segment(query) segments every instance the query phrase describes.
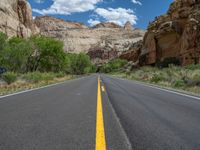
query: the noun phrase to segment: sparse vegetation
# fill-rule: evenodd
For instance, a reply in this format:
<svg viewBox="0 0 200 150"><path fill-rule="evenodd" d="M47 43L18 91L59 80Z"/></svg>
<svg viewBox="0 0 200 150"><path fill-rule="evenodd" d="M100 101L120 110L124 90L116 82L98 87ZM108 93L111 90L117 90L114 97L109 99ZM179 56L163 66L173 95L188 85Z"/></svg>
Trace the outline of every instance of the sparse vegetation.
<svg viewBox="0 0 200 150"><path fill-rule="evenodd" d="M8 84L9 84L9 85L17 80L17 74L16 74L13 72L6 72L6 73L2 75L2 79Z"/></svg>
<svg viewBox="0 0 200 150"><path fill-rule="evenodd" d="M191 65L184 67L169 65L169 67L160 69L161 68L153 67L142 67L138 69L135 69L131 71L130 70L128 71L114 72L111 74L118 76L130 79L135 80L141 81L166 87L170 87L195 93L198 94L200 94L200 65Z"/></svg>

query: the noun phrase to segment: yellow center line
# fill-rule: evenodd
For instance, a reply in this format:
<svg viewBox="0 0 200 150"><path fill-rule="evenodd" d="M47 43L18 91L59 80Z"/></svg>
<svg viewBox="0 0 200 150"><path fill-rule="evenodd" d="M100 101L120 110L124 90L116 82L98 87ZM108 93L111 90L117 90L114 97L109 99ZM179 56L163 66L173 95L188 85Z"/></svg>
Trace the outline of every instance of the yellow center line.
<svg viewBox="0 0 200 150"><path fill-rule="evenodd" d="M97 99L97 107L96 122L96 146L95 150L106 150L106 142L105 138L104 123L103 115L102 100L101 94L100 81L100 77L98 77L98 84Z"/></svg>

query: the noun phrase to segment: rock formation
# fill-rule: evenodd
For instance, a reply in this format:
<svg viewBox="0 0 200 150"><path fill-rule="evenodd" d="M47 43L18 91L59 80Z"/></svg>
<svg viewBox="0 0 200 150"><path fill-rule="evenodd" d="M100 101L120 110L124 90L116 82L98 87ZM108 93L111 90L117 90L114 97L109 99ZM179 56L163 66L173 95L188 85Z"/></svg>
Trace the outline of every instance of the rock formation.
<svg viewBox="0 0 200 150"><path fill-rule="evenodd" d="M175 0L171 5L166 15L158 17L149 25L148 30L144 38L142 52L141 50L140 63L143 65L152 65L159 61L163 61L164 59L174 57L180 60L181 64L183 65L200 63L200 0Z"/></svg>
<svg viewBox="0 0 200 150"><path fill-rule="evenodd" d="M120 28L122 27L114 23L110 22L103 22L105 23L100 23L94 26L94 28Z"/></svg>
<svg viewBox="0 0 200 150"><path fill-rule="evenodd" d="M127 24L124 25L124 29L127 30L133 30L133 27L129 21L125 23Z"/></svg>
<svg viewBox="0 0 200 150"><path fill-rule="evenodd" d="M29 4L26 0L1 0L0 3L0 17L1 15L0 24L0 31L6 33L8 37L16 36L21 37L28 37L32 34L37 32L38 31L36 27L33 22L32 17L32 12L31 8Z"/></svg>
<svg viewBox="0 0 200 150"><path fill-rule="evenodd" d="M65 46L64 48L66 52L77 53L83 52L89 54L95 63L100 64L106 62L111 59L117 57L124 51L129 50L131 45L136 42L142 39L146 31L140 30L136 30L130 29L126 30L122 27L113 23L101 23L91 28L88 27L79 23L66 21L45 16L46 17L36 17L35 23L40 29L41 34L46 36L55 38L63 41Z"/></svg>

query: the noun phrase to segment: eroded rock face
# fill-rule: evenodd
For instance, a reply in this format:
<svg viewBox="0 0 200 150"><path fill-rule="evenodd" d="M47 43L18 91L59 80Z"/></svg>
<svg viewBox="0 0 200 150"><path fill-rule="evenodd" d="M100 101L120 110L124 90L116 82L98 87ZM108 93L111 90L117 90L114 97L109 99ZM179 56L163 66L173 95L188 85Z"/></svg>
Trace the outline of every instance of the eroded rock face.
<svg viewBox="0 0 200 150"><path fill-rule="evenodd" d="M36 33L39 31L33 23L32 16L32 12L31 8L29 4L26 0L1 0L0 3L0 17L1 15L0 24L0 31L6 33L8 37L16 36L21 37L28 37L32 35L30 34Z"/></svg>
<svg viewBox="0 0 200 150"><path fill-rule="evenodd" d="M133 30L133 27L129 21L125 23L127 24L124 25L124 29L127 30Z"/></svg>
<svg viewBox="0 0 200 150"><path fill-rule="evenodd" d="M120 28L122 27L114 23L110 22L103 22L105 23L100 23L94 26L94 28Z"/></svg>
<svg viewBox="0 0 200 150"><path fill-rule="evenodd" d="M193 64L200 63L200 0L175 0L171 5L166 15L161 16L156 18L154 22L149 25L148 30L144 38L142 52L141 51L140 63L144 65L150 65L154 64L158 61L162 61L166 58L175 57L181 61L182 65Z"/></svg>
<svg viewBox="0 0 200 150"><path fill-rule="evenodd" d="M50 17L39 17L35 19L35 22L40 29L42 35L55 38L63 41L65 46L64 48L66 52L77 53L83 52L89 55L96 64L99 64L107 62L109 60L119 56L123 51L128 51L132 44L142 39L146 31L140 30L126 30L122 27L119 26L112 23L102 23L94 27L90 28L81 24L77 23L70 22Z"/></svg>

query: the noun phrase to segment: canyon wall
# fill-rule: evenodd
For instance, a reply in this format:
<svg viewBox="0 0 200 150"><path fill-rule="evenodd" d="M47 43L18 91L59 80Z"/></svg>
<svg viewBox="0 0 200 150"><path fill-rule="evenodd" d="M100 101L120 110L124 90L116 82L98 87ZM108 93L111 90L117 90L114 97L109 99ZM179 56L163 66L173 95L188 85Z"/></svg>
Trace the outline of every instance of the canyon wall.
<svg viewBox="0 0 200 150"><path fill-rule="evenodd" d="M0 17L1 15L0 24L0 32L4 32L9 37L15 36L22 37L28 37L38 32L38 30L36 26L34 24L32 18L32 10L29 4L26 0L1 0L0 3Z"/></svg>
<svg viewBox="0 0 200 150"><path fill-rule="evenodd" d="M66 21L58 19L52 17L44 16L42 17L36 17L35 23L40 29L41 34L46 36L55 38L60 40L64 42L64 49L66 52L77 53L83 52L88 54L92 59L94 63L99 64L104 63L111 59L118 57L122 52L129 50L131 45L136 42L142 39L145 33L145 31L137 29L132 29L130 23L127 23L124 28L120 26L113 23L100 23L93 27L88 27L82 24L75 22Z"/></svg>
<svg viewBox="0 0 200 150"><path fill-rule="evenodd" d="M200 0L175 0L171 5L167 13L167 14L157 17L149 26L146 33L143 41L143 45L140 56L140 65L155 65L158 61L162 61L168 58L175 57L180 61L182 65L195 64L200 63Z"/></svg>

